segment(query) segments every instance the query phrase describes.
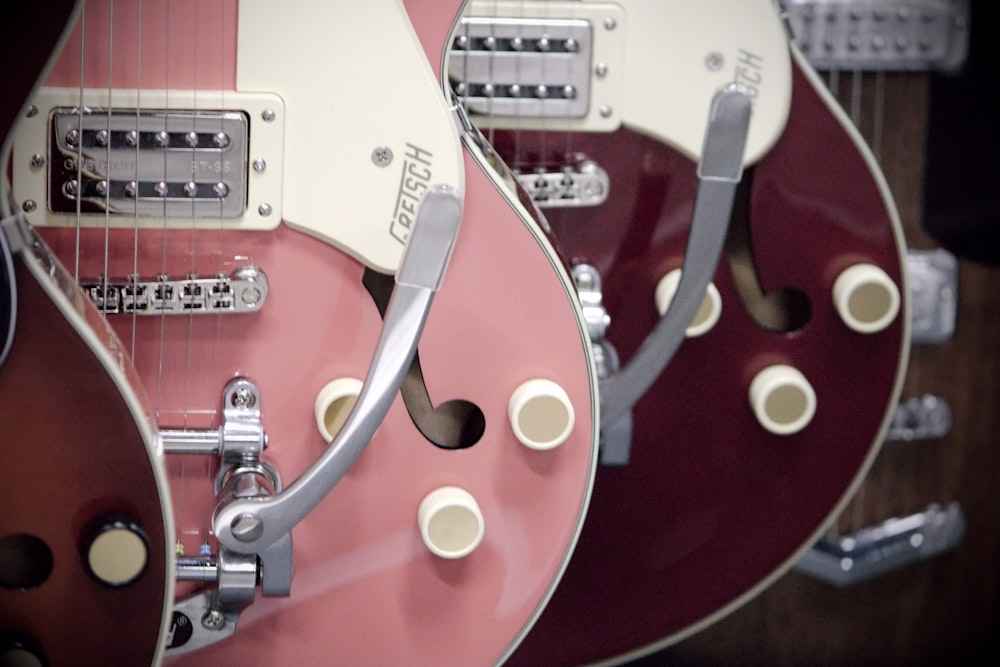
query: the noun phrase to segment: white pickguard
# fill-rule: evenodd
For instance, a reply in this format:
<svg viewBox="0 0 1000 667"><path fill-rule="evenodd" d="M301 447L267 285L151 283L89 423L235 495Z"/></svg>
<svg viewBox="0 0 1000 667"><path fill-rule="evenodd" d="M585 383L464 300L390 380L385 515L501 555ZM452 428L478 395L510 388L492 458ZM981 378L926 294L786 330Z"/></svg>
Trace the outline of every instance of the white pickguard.
<svg viewBox="0 0 1000 667"><path fill-rule="evenodd" d="M279 12L269 0L241 0L239 10L237 88L241 91L275 92L285 101L285 129L282 219L290 226L334 244L377 270L395 272L404 246L407 219L413 219L411 194L419 194L430 184L448 184L464 194L461 148L453 117L402 5L398 0L371 0L361 3L320 2L293 0L282 3ZM373 150L385 146L394 155L388 166L375 166ZM374 30L356 30L361 26L372 26Z"/></svg>

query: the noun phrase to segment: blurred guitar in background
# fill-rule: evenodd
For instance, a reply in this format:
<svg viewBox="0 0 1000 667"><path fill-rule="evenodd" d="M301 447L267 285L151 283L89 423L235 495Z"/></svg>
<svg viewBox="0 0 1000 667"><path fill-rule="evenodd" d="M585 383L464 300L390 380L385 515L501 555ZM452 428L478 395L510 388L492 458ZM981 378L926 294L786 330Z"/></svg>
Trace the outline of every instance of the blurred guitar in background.
<svg viewBox="0 0 1000 667"><path fill-rule="evenodd" d="M677 641L747 602L793 563L844 503L872 459L897 397L909 340L902 272L901 229L873 161L848 119L809 68L792 53L775 7L771 2L507 2L486 0L471 4L453 37L449 68L452 85L478 124L544 211L573 267L582 298L593 314L591 336L611 382L641 354L670 301L669 276L680 268L699 183L696 178L712 92L733 80L751 87L754 101L743 176L723 253L702 309L666 369L631 410L631 437L622 438L603 413L602 462L584 532L559 589L510 664L576 664L618 657ZM864 326L838 305L841 277L857 272L885 306ZM766 385L772 371L780 374L775 395L758 402L754 388ZM779 417L760 406L781 405L789 411ZM610 383L601 384L603 407Z"/></svg>
<svg viewBox="0 0 1000 667"><path fill-rule="evenodd" d="M922 11L932 12L940 34L951 40L970 28L968 60L958 72L930 74L920 71L852 71L849 65L823 74L872 145L894 193L909 246L914 250L957 255L957 285L938 291L943 320L957 306L953 334L912 348L903 399L934 396L950 408L950 421L930 425L930 436L886 443L856 499L849 504L829 542L836 546L845 537L871 535L871 528L903 528L884 554L889 566L840 587L795 570L733 616L670 649L634 663L640 665L772 664L990 664L997 661L1000 630L1000 504L996 490L1000 461L995 442L1000 423L1000 293L996 288L999 243L995 215L1000 202L994 184L994 162L1000 143L993 113L983 104L983 91L993 84L999 63L991 41L998 14L993 3L973 1L968 21L962 3L938 2L857 3L865 23L871 25L873 8L886 10L893 21L907 9L920 21ZM936 507L939 525L903 526L899 520L923 516ZM952 524L957 516L964 524L964 533L940 535L936 529ZM948 45L935 39L933 53L947 53ZM911 426L921 424L920 412L913 412Z"/></svg>

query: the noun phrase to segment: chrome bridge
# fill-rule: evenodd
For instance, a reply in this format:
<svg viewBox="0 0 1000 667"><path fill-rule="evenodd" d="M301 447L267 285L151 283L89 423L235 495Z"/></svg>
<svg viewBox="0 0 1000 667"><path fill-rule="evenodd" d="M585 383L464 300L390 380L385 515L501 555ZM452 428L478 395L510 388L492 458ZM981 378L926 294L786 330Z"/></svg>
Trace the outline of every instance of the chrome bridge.
<svg viewBox="0 0 1000 667"><path fill-rule="evenodd" d="M80 280L81 287L100 311L106 315L171 315L245 313L256 312L262 308L268 294L268 281L265 273L255 265L243 265L230 273L220 272L212 277L199 277L193 274L175 280L164 274L149 280L137 278Z"/></svg>
<svg viewBox="0 0 1000 667"><path fill-rule="evenodd" d="M130 111L93 108L55 108L51 116L51 135L49 143L49 208L54 213L75 213L79 204L82 212L147 216L236 218L244 214L247 196L247 151L249 124L247 116L239 112Z"/></svg>
<svg viewBox="0 0 1000 667"><path fill-rule="evenodd" d="M585 160L576 165L568 165L558 170L546 170L541 168L530 173L520 173L515 170L515 176L539 208L563 208L597 206L604 203L608 196L610 184L607 172L592 160Z"/></svg>

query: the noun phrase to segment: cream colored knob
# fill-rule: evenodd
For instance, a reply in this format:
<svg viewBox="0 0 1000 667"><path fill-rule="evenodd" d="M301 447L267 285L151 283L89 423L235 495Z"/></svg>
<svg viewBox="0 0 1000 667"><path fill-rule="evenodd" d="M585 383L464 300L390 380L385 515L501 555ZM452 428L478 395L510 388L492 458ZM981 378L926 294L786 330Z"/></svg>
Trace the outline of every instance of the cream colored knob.
<svg viewBox="0 0 1000 667"><path fill-rule="evenodd" d="M418 508L418 524L422 539L429 550L439 557L450 559L462 558L470 554L481 543L485 530L484 519L475 498L465 490L455 486L445 486L434 490L425 497Z"/></svg>
<svg viewBox="0 0 1000 667"><path fill-rule="evenodd" d="M882 269L872 264L863 263L852 266L844 270L835 281L833 289L833 299L835 307L846 325L858 333L875 333L883 330L891 324L899 312L901 299L898 287Z"/></svg>
<svg viewBox="0 0 1000 667"><path fill-rule="evenodd" d="M565 390L555 382L545 379L532 379L523 383L512 393L508 406L508 415L515 437L524 445L535 450L549 450L562 444L569 436L574 426L575 416L573 407Z"/></svg>
<svg viewBox="0 0 1000 667"><path fill-rule="evenodd" d="M721 315L722 303L721 295L714 283L709 282L705 296L692 322L686 330L686 337L691 338L701 336L713 328ZM674 269L663 276L658 283L655 290L654 297L656 308L661 317L665 314L677 291L681 276L681 269Z"/></svg>
<svg viewBox="0 0 1000 667"><path fill-rule="evenodd" d="M137 579L145 569L149 558L147 541L138 528L126 522L112 521L102 526L88 545L85 552L87 567L96 578L109 586L118 587L126 585Z"/></svg>
<svg viewBox="0 0 1000 667"><path fill-rule="evenodd" d="M749 388L749 398L752 409L761 425L770 432L780 435L787 435L799 432L809 424L816 412L816 395L811 385L802 373L792 366L780 364L765 368L756 375Z"/></svg>
<svg viewBox="0 0 1000 667"><path fill-rule="evenodd" d="M319 392L315 401L315 411L317 426L324 439L328 442L332 441L349 416L363 385L362 381L354 378L339 378L325 385Z"/></svg>

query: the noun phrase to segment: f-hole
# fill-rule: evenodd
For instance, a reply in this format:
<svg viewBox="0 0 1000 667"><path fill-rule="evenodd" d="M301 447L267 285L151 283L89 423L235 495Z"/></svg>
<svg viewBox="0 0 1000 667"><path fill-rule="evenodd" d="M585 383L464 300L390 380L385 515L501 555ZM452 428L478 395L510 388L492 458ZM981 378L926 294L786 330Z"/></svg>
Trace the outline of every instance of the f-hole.
<svg viewBox="0 0 1000 667"><path fill-rule="evenodd" d="M461 399L451 399L434 408L428 393L420 364L419 351L414 357L400 390L408 413L414 424L424 437L433 444L443 449L462 449L470 447L480 440L485 430L485 418L481 409L471 402ZM393 276L366 269L363 276L362 282L378 308L380 315L384 318L394 283Z"/></svg>
<svg viewBox="0 0 1000 667"><path fill-rule="evenodd" d="M746 311L759 327L771 332L786 333L801 330L811 318L811 304L809 298L801 290L788 286L781 287L766 293L761 284L754 256L750 225L750 196L752 191L753 169L747 169L738 188L725 246L735 287Z"/></svg>

